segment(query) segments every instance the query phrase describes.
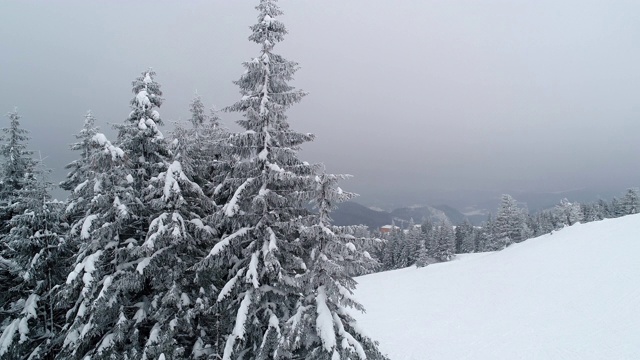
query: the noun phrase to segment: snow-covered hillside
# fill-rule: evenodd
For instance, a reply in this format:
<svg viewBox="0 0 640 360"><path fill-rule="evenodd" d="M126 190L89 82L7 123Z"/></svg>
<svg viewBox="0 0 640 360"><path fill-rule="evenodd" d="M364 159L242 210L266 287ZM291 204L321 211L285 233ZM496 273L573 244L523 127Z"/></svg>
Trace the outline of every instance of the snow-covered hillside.
<svg viewBox="0 0 640 360"><path fill-rule="evenodd" d="M501 252L458 256L456 260L419 269L415 267L360 277L356 295L366 308L368 313L357 316L361 326L374 338L380 341L381 350L395 360L433 360L564 359L640 359L640 214L577 225L512 246Z"/></svg>

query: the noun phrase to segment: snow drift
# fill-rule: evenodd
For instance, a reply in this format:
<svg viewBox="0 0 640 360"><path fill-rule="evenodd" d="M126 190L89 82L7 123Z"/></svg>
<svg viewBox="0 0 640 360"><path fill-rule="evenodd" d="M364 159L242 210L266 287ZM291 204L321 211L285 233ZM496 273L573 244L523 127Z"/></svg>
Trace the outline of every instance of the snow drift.
<svg viewBox="0 0 640 360"><path fill-rule="evenodd" d="M500 252L462 255L452 262L432 265L418 269L414 267L360 277L356 296L368 310L366 314L356 315L361 327L380 343L380 349L394 360L505 359L640 359L640 214L577 225L514 245Z"/></svg>

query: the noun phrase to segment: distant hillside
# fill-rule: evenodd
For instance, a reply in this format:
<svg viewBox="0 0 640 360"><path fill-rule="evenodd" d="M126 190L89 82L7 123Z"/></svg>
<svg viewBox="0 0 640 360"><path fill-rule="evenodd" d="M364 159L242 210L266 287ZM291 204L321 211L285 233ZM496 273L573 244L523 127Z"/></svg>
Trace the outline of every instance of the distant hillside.
<svg viewBox="0 0 640 360"><path fill-rule="evenodd" d="M434 206L434 208L444 213L452 224L456 225L461 224L467 219L467 216L466 216L456 209L450 206L446 205L437 205L439 206Z"/></svg>
<svg viewBox="0 0 640 360"><path fill-rule="evenodd" d="M339 205L337 209L331 213L331 216L334 224L339 226L354 225L365 225L372 229L376 229L388 224L391 224L392 218L390 214L386 212L373 210L355 202L346 202Z"/></svg>
<svg viewBox="0 0 640 360"><path fill-rule="evenodd" d="M412 218L416 224L421 224L426 218L436 222L448 219L453 225L464 222L465 216L457 210L451 207L444 205L440 205L436 207L424 206L405 207L388 212L373 210L355 202L347 202L340 205L331 215L335 225L343 226L346 225L357 225L361 224L366 225L373 229L395 222L399 226L406 226Z"/></svg>
<svg viewBox="0 0 640 360"><path fill-rule="evenodd" d="M444 360L472 359L477 360L511 360L563 359L590 360L613 359L640 359L640 289L640 262L637 255L640 251L640 214L576 225L514 245L500 252L458 255L454 261L419 268L413 267L359 277L355 297L366 307L366 313L354 312L359 326L374 339L380 342L380 349L392 359L403 360L423 359Z"/></svg>
<svg viewBox="0 0 640 360"><path fill-rule="evenodd" d="M421 224L424 220L428 219L434 222L439 222L443 220L447 220L451 222L452 220L445 212L434 207L428 206L414 206L410 207L405 207L393 210L391 214L396 223L405 225L412 220L417 224Z"/></svg>

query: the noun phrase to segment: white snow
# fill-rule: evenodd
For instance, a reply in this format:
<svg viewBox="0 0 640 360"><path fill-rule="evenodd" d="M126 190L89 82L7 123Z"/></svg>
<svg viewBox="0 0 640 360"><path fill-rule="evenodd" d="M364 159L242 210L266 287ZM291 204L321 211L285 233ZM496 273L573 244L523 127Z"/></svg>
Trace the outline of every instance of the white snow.
<svg viewBox="0 0 640 360"><path fill-rule="evenodd" d="M124 151L120 148L111 144L111 142L107 139L105 135L101 133L98 133L93 136L92 141L96 142L98 145L103 147L106 154L110 154L113 160L124 157Z"/></svg>
<svg viewBox="0 0 640 360"><path fill-rule="evenodd" d="M333 317L326 303L327 299L324 286L320 286L317 291L316 302L316 309L317 313L316 324L316 330L322 342L324 349L328 352L332 352L336 345L336 340L333 325Z"/></svg>
<svg viewBox="0 0 640 360"><path fill-rule="evenodd" d="M86 180L76 186L73 191L75 193L77 193L81 191L87 185L88 181L89 180Z"/></svg>
<svg viewBox="0 0 640 360"><path fill-rule="evenodd" d="M145 90L141 90L136 96L136 101L138 106L144 109L147 109L151 107L151 103L148 97L148 92Z"/></svg>
<svg viewBox="0 0 640 360"><path fill-rule="evenodd" d="M214 229L206 224L205 226L201 219L196 219L198 218L189 220L189 224L190 223L194 225L200 230L205 232L209 234L211 234L215 233Z"/></svg>
<svg viewBox="0 0 640 360"><path fill-rule="evenodd" d="M258 257L258 253L254 252L252 255L248 270L245 279L253 284L254 288L259 288L258 276L257 269L259 259Z"/></svg>
<svg viewBox="0 0 640 360"><path fill-rule="evenodd" d="M244 269L240 269L236 275L230 280L226 283L220 292L217 299L218 302L222 301L230 292L234 287L239 277L243 275Z"/></svg>
<svg viewBox="0 0 640 360"><path fill-rule="evenodd" d="M248 178L242 185L238 187L234 194L232 198L224 207L224 212L227 217L233 217L236 213L238 211L238 207L237 203L240 197L240 196L247 186L251 184L256 178Z"/></svg>
<svg viewBox="0 0 640 360"><path fill-rule="evenodd" d="M244 338L245 330L245 324L247 320L248 312L251 302L252 290L246 292L242 301L239 309L237 314L234 328L233 332L227 339L224 350L223 356L223 360L230 360L236 340Z"/></svg>
<svg viewBox="0 0 640 360"><path fill-rule="evenodd" d="M97 354L100 355L106 350L112 347L114 340L115 335L113 334L107 334L103 339L99 347L98 346Z"/></svg>
<svg viewBox="0 0 640 360"><path fill-rule="evenodd" d="M368 310L366 314L355 314L361 327L380 344L381 350L395 360L429 359L440 360L467 359L479 360L542 359L640 359L640 214L577 225L509 247L501 252L462 256L452 262L431 265L419 269L415 267L360 277L356 296Z"/></svg>
<svg viewBox="0 0 640 360"><path fill-rule="evenodd" d="M13 342L13 338L18 327L20 319L16 319L8 325L4 330L0 338L0 356L6 353Z"/></svg>
<svg viewBox="0 0 640 360"><path fill-rule="evenodd" d="M82 228L81 233L81 239L85 240L89 238L90 236L90 229L92 224L94 220L98 218L98 216L94 214L92 214L85 218Z"/></svg>
<svg viewBox="0 0 640 360"><path fill-rule="evenodd" d="M239 237L243 236L252 229L248 227L245 227L240 229L236 232L224 238L215 245L214 246L210 252L208 256L208 257L212 257L215 256L221 252L225 247L229 245L229 243L237 237Z"/></svg>

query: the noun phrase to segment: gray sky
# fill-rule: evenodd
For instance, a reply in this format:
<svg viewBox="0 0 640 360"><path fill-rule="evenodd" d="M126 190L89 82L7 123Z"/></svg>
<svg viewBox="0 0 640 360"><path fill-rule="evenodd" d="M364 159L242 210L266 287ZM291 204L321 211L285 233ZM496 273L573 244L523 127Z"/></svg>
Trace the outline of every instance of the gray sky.
<svg viewBox="0 0 640 360"><path fill-rule="evenodd" d="M296 130L315 133L318 140L305 146L302 159L326 163L328 171L354 174L355 178L343 186L362 194L364 203L380 195L418 195L439 190L554 191L588 187L623 189L640 185L640 30L639 1L539 0L522 1L514 0L348 0L280 0L290 35L275 51L302 65L294 84L311 94L289 112L291 124ZM259 48L246 40L257 13L252 8L258 1L204 0L200 1L102 0L57 1L1 0L0 5L0 112L7 112L17 106L23 117L23 125L32 131L32 147L41 150L58 181L64 174L62 167L76 157L67 147L82 124L83 114L91 108L105 132L112 134L107 123L121 123L129 112L130 82L150 65L155 70L166 100L160 112L166 124L188 116L188 104L196 88L207 105L228 106L240 97L233 82L243 71L240 63L258 54ZM229 127L240 114L222 114Z"/></svg>

